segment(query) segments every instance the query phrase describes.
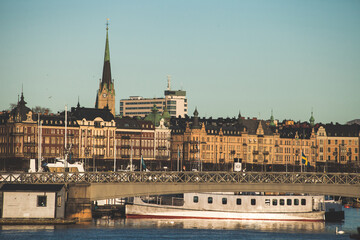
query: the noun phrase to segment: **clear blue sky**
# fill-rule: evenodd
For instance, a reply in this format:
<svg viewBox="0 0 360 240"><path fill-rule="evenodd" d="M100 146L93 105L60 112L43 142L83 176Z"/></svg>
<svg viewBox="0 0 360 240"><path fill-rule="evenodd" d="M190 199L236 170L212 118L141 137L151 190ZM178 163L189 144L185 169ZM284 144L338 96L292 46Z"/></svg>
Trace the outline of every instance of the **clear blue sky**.
<svg viewBox="0 0 360 240"><path fill-rule="evenodd" d="M268 119L273 108L275 119L289 119L308 121L313 107L316 122L344 122L360 117L360 1L356 0L243 0L168 0L88 1L18 0L14 1L0 0L0 111L9 108L9 103L16 103L23 83L24 94L29 107L39 106L48 107L54 112L63 110L64 105L76 106L79 97L82 106L94 107L99 81L102 75L106 30L106 18L110 18L109 35L112 76L115 80L116 98L116 111L119 112L119 101L130 96L163 97L167 75L172 75L172 88L186 90L189 103L189 116L197 108L201 117L234 117L241 111L242 116Z"/></svg>

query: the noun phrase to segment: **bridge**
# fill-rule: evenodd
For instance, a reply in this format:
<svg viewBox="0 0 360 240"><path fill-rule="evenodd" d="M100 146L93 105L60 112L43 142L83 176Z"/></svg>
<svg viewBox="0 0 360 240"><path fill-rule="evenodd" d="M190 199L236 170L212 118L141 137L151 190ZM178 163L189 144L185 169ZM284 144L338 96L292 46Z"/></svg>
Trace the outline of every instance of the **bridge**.
<svg viewBox="0 0 360 240"><path fill-rule="evenodd" d="M0 173L0 184L63 184L67 186L66 217L71 219L75 218L81 221L87 221L92 219L92 213L91 211L92 201L106 199L138 196L157 195L177 193L198 192L270 192L293 193L303 193L352 197L360 197L360 173L327 173L305 172L133 172L118 172L54 173L49 172L39 173Z"/></svg>
<svg viewBox="0 0 360 240"><path fill-rule="evenodd" d="M40 173L0 174L0 182L14 184L64 184L71 186L82 184L87 186L88 196L91 201L103 199L148 195L155 195L192 192L264 192L303 193L352 197L360 197L360 173L328 173L306 172L198 172L135 172L124 171L120 172L97 172L75 173L54 173L48 172Z"/></svg>

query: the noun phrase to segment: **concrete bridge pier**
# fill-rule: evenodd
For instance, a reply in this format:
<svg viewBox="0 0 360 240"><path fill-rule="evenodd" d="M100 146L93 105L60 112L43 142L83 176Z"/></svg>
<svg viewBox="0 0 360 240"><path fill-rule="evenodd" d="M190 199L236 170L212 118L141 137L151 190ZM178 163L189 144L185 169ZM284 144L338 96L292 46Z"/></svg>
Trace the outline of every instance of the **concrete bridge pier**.
<svg viewBox="0 0 360 240"><path fill-rule="evenodd" d="M67 185L67 199L66 206L65 215L67 219L75 219L80 222L88 221L92 221L92 205L90 199L90 184L88 183L72 183Z"/></svg>

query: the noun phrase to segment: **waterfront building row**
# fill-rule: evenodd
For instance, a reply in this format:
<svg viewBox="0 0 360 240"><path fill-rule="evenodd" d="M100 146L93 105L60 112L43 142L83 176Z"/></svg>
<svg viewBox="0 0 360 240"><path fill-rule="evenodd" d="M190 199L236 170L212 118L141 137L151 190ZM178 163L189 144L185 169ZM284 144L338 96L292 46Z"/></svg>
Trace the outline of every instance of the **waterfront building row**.
<svg viewBox="0 0 360 240"><path fill-rule="evenodd" d="M312 115L309 123L287 124L275 126L273 116L267 121L256 119L246 119L239 114L238 118L215 119L209 118L200 118L196 109L192 118L177 118L171 119L172 136L171 153L171 159L179 159L181 165L195 169L202 169L207 166L221 170L227 170L231 168L234 161L242 161L244 168L258 166L257 170L274 170L273 168L284 170L298 170L315 169L319 171L337 170L351 171L359 167L359 136L360 130L359 125L321 124L315 124ZM303 164L303 156L307 159L308 164Z"/></svg>
<svg viewBox="0 0 360 240"><path fill-rule="evenodd" d="M114 117L108 108L99 109L95 108L84 108L79 105L67 113L67 121L65 125L65 112L54 115L42 115L34 113L27 107L22 93L16 108L9 112L4 112L0 116L0 169L14 169L18 166L25 166L30 158L41 158L47 160L65 156L68 151L72 160L84 160L88 170L105 169L110 169L115 159L119 162L117 169L126 168L129 164L131 159L138 165L142 156L152 170L161 169L165 166L176 171L178 161L181 168L203 170L230 170L234 161L241 161L245 167L261 166L261 170L269 170L278 165L289 169L298 167L309 168L326 171L328 167L359 167L359 125L321 124L315 124L313 119L310 123L275 125L272 117L267 121L256 119L246 119L240 115L236 118L217 119L207 118L200 118L196 109L193 117L177 118L170 118L166 112L161 115L155 107L145 119L122 117ZM302 157L303 153L309 163L306 167L302 163ZM67 133L65 146L65 128Z"/></svg>
<svg viewBox="0 0 360 240"><path fill-rule="evenodd" d="M4 112L0 116L0 157L2 161L0 169L11 169L26 168L30 159L38 158L49 160L64 156L67 152L72 160L84 160L88 170L110 169L115 159L119 163L116 169L125 168L129 165L131 159L138 163L141 157L155 168L160 167L155 164L162 164L154 160L170 161L170 131L163 120L157 127L150 121L133 118L125 118L114 117L108 108L101 109L93 108L76 107L67 112L67 119L64 112L54 115L42 115L33 113L27 106L22 93L21 99L15 109L8 113Z"/></svg>

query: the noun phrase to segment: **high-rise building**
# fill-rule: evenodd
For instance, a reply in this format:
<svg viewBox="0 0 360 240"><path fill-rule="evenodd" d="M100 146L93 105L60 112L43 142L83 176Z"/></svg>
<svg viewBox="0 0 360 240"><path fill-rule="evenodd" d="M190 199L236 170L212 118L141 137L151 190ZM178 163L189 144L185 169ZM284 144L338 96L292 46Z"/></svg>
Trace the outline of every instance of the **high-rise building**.
<svg viewBox="0 0 360 240"><path fill-rule="evenodd" d="M114 82L112 78L111 77L110 56L109 46L108 33L108 24L107 22L106 33L106 37L105 52L103 70L102 78L100 82L99 88L96 99L95 108L102 109L106 108L110 109L111 113L115 116L115 95Z"/></svg>
<svg viewBox="0 0 360 240"><path fill-rule="evenodd" d="M188 109L186 95L186 91L182 90L171 90L170 83L170 76L168 76L168 84L167 88L164 92L164 98L145 98L138 96L132 96L128 99L124 99L120 100L120 115L125 116L133 117L135 116L144 117L151 113L155 104L160 114L166 109L167 109L171 117L183 117L188 114Z"/></svg>

